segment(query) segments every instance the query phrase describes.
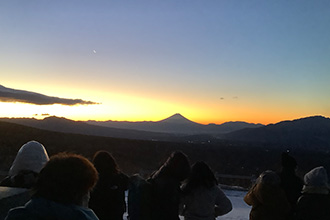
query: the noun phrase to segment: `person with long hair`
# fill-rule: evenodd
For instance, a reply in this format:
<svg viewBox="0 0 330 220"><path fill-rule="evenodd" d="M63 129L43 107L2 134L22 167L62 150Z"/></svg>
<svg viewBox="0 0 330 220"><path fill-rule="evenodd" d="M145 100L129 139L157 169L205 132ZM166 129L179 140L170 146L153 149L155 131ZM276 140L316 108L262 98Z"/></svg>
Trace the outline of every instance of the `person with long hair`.
<svg viewBox="0 0 330 220"><path fill-rule="evenodd" d="M196 162L192 167L191 175L187 180L182 186L183 197L181 203L181 215L183 215L185 220L215 220L216 216L221 216L226 214L232 210L232 205L230 201L218 185L218 182L213 172L205 162Z"/></svg>
<svg viewBox="0 0 330 220"><path fill-rule="evenodd" d="M100 220L112 219L111 220L123 220L123 215L126 211L125 192L128 188L128 182L129 180L127 176L121 172L113 156L109 152L105 151L99 151L95 153L93 159L93 163L99 174L99 179L94 189L91 193L89 202L89 206L96 214Z"/></svg>
<svg viewBox="0 0 330 220"><path fill-rule="evenodd" d="M187 156L183 153L179 151L175 151L169 156L167 160L156 172L152 174L148 181L152 184L152 192L153 196L152 207L151 215L153 220L179 220L179 209L181 190L180 188L181 182L187 178L190 172L190 165Z"/></svg>
<svg viewBox="0 0 330 220"><path fill-rule="evenodd" d="M90 190L95 186L98 177L96 169L88 159L82 156L74 154L61 153L51 157L39 174L37 181L33 190L33 195L31 200L22 207L11 209L5 219L8 220L27 220L31 219L46 220L98 220L98 219L94 212L87 207Z"/></svg>
<svg viewBox="0 0 330 220"><path fill-rule="evenodd" d="M281 180L280 186L281 186L285 193L289 203L290 203L290 207L291 207L286 219L289 220L293 219L294 213L295 213L296 205L298 199L301 195L301 192L303 188L303 182L301 178L296 175L296 171L298 166L296 159L290 155L289 156L289 152L283 152L281 155L281 162L282 168L279 174L278 174Z"/></svg>

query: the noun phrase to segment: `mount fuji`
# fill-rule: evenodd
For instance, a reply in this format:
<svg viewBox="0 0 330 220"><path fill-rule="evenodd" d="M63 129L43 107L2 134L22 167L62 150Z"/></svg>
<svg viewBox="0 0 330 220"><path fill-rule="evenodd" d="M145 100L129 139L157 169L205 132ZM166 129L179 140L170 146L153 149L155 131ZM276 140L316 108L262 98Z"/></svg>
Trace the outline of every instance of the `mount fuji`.
<svg viewBox="0 0 330 220"><path fill-rule="evenodd" d="M158 121L153 122L151 121L136 122L118 121L87 121L87 123L100 126L116 128L125 129L132 129L136 130L153 132L170 133L185 135L208 134L214 135L218 134L222 134L231 132L246 128L253 128L262 127L262 124L254 124L243 122L227 122L219 125L213 124L204 125L192 121L177 113L165 119Z"/></svg>

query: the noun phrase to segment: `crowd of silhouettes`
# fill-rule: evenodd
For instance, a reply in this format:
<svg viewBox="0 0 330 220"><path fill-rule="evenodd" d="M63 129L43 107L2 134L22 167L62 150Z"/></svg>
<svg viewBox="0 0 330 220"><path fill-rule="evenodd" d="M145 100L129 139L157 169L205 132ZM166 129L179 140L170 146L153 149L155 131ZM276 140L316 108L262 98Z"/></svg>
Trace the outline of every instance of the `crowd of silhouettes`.
<svg viewBox="0 0 330 220"><path fill-rule="evenodd" d="M108 151L97 151L91 161L81 155L66 153L59 153L49 158L45 147L37 141L30 141L23 145L18 152L7 176L0 184L2 186L27 188L31 190L31 199L24 206L12 208L7 215L6 220L34 219L39 220L98 220L123 220L127 211L129 220L179 220L179 215L183 216L185 220L214 220L219 216L229 213L233 208L231 202L221 189L212 169L203 161L196 162L191 167L188 157L181 151L174 151L161 166L146 179L138 175L128 176L122 172L115 159ZM244 198L245 202L252 207L250 213L250 220L330 220L330 199L327 172L323 166L317 167L306 174L303 181L296 175L297 161L285 151L281 159L282 169L279 173L269 170L262 172ZM128 191L128 205L125 199L125 191Z"/></svg>
<svg viewBox="0 0 330 220"><path fill-rule="evenodd" d="M248 205L252 206L250 213L250 220L330 220L330 189L328 183L327 171L323 166L317 167L305 174L303 182L296 174L297 164L295 159L286 152L283 152L281 160L282 169L280 173L269 170L262 172L244 198L244 200Z"/></svg>
<svg viewBox="0 0 330 220"><path fill-rule="evenodd" d="M88 208L88 204L89 194L97 182L98 178L98 174L95 168L91 162L83 156L72 154L60 153L50 158L50 159L42 169L39 174L36 183L33 187L33 194L31 200L22 207L18 207L10 210L5 220L57 220L61 219L66 220L97 220L98 218L91 209Z"/></svg>

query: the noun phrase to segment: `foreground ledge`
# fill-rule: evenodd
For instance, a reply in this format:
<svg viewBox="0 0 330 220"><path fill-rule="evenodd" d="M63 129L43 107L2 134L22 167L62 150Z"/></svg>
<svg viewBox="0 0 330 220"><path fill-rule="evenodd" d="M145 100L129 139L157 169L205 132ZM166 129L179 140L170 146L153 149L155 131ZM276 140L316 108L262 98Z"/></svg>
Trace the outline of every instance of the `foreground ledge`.
<svg viewBox="0 0 330 220"><path fill-rule="evenodd" d="M0 187L0 220L3 220L6 216L8 212L10 209L15 207L24 205L30 198L31 197L30 192L29 190L24 188L4 187Z"/></svg>

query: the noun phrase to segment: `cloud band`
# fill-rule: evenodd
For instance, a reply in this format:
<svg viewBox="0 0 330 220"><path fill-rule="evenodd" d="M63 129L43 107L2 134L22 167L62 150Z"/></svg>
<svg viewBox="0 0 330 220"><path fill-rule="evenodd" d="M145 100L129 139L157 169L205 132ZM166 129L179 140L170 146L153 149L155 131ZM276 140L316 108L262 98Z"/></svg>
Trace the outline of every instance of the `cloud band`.
<svg viewBox="0 0 330 220"><path fill-rule="evenodd" d="M28 103L38 105L50 105L54 104L69 105L71 106L76 105L89 105L100 104L95 102L82 100L83 99L71 99L55 97L45 95L33 92L8 88L5 87L0 85L0 101L3 102L17 102Z"/></svg>

